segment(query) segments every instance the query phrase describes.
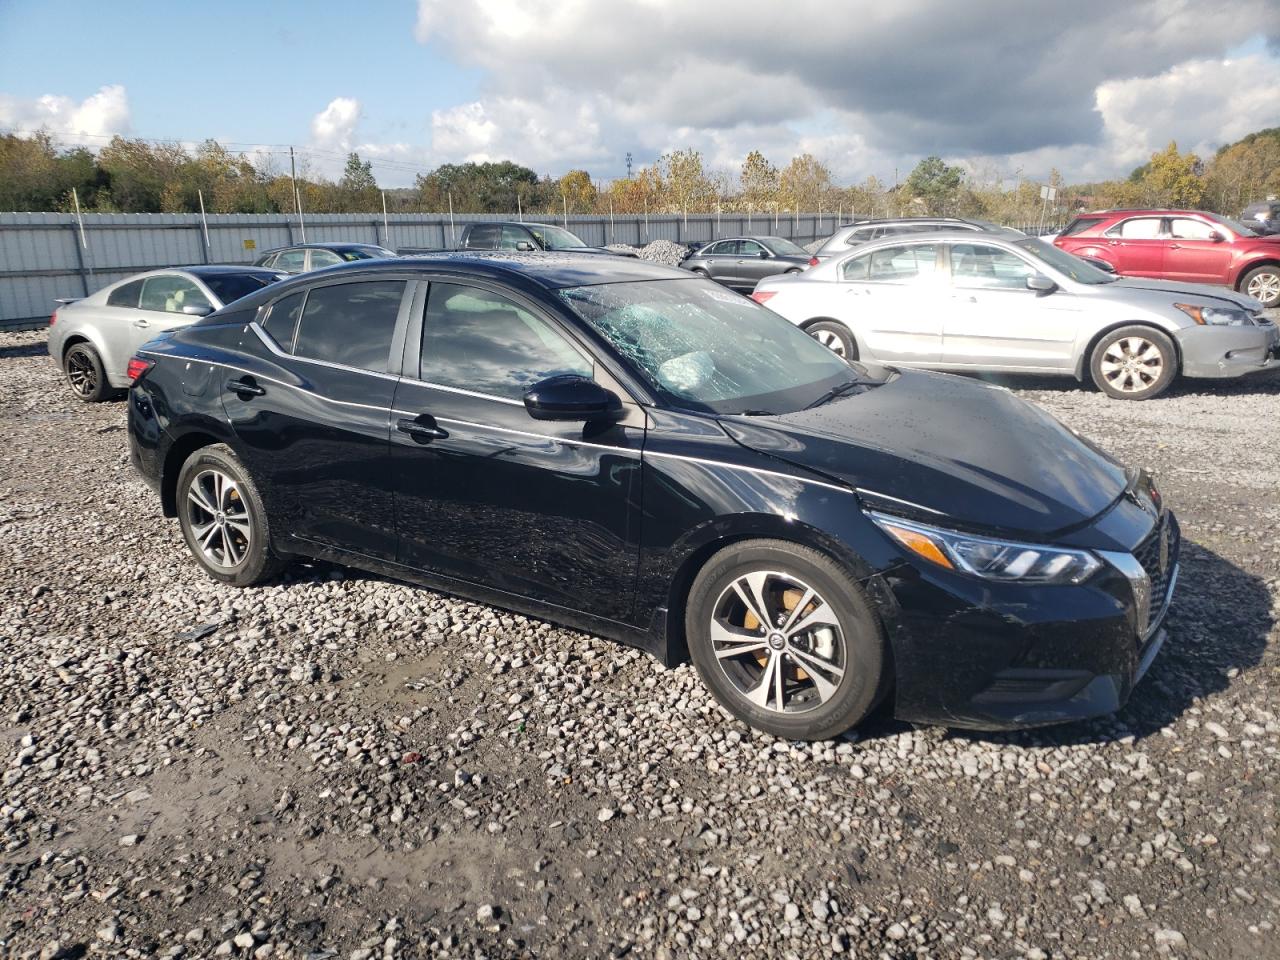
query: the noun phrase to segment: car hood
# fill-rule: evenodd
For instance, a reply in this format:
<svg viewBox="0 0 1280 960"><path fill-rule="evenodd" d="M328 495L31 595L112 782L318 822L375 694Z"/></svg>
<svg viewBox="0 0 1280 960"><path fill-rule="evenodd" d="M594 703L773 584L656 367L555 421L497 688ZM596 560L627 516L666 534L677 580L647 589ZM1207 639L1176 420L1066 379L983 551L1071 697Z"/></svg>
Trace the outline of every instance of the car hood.
<svg viewBox="0 0 1280 960"><path fill-rule="evenodd" d="M1043 538L1090 521L1114 503L1127 487L1125 468L1044 411L1003 389L958 376L912 371L892 371L884 383L813 409L775 417L726 418L721 421L727 432L742 445L843 482L872 496L916 505L940 523Z"/></svg>
<svg viewBox="0 0 1280 960"><path fill-rule="evenodd" d="M1233 291L1227 287L1143 278L1122 277L1109 284L1104 285L1101 289L1116 291L1123 290L1137 290L1173 294L1189 298L1195 298L1197 302L1207 299L1220 301L1234 305L1250 311L1262 310L1262 303L1247 295Z"/></svg>

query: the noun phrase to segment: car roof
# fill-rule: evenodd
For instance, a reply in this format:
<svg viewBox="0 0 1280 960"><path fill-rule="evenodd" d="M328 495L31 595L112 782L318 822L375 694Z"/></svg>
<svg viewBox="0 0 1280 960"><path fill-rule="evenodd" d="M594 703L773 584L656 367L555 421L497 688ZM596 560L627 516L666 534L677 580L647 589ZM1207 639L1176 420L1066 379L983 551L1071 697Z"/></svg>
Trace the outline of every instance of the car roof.
<svg viewBox="0 0 1280 960"><path fill-rule="evenodd" d="M1188 209L1134 208L1113 208L1077 213L1076 218L1105 216L1112 217L1135 216L1174 216L1197 215L1215 218L1219 216L1208 211Z"/></svg>
<svg viewBox="0 0 1280 960"><path fill-rule="evenodd" d="M387 249L380 244L365 242L347 242L313 242L293 244L263 250L260 256L266 256L270 254L288 250L303 249L325 249L334 251L356 249Z"/></svg>
<svg viewBox="0 0 1280 960"><path fill-rule="evenodd" d="M278 276L280 272L273 269L251 265L217 264L174 268L198 277L226 275L245 275Z"/></svg>

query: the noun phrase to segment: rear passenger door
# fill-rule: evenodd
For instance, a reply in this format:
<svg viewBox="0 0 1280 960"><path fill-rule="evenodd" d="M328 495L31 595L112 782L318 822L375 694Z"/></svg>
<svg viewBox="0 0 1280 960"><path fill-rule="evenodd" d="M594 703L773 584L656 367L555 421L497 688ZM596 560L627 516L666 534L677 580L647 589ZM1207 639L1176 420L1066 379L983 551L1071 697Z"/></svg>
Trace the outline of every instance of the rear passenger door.
<svg viewBox="0 0 1280 960"><path fill-rule="evenodd" d="M441 278L431 282L420 330L407 336L404 377L396 391L392 438L400 564L540 602L624 620L631 616L638 554L640 456L644 437L644 413L593 360L589 352L540 305L501 285ZM628 415L619 423L593 424L533 420L523 405L523 394L533 383L562 372L594 377L621 397Z"/></svg>
<svg viewBox="0 0 1280 960"><path fill-rule="evenodd" d="M294 541L302 552L347 551L385 560L394 560L396 540L389 462L390 419L404 326L417 284L409 279L380 277L322 282L274 301L246 329L241 342L242 368L227 368L216 387L222 391L224 409L239 442L239 448L266 501L274 532L286 542Z"/></svg>
<svg viewBox="0 0 1280 960"><path fill-rule="evenodd" d="M1118 273L1129 276L1150 277L1162 277L1167 242L1164 230L1164 217L1135 217L1123 221L1106 231L1106 242L1114 258L1112 262Z"/></svg>

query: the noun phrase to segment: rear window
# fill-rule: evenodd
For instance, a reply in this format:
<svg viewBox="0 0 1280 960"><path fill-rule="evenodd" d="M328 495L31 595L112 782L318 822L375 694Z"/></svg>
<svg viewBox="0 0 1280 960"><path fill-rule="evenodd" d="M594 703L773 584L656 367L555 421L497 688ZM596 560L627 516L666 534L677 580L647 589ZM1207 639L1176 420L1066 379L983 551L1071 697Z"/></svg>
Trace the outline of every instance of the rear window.
<svg viewBox="0 0 1280 960"><path fill-rule="evenodd" d="M200 276L205 284L224 305L232 302L259 290L274 281L274 277L255 274L213 274Z"/></svg>
<svg viewBox="0 0 1280 960"><path fill-rule="evenodd" d="M1090 229L1103 222L1105 218L1097 217L1077 217L1070 222L1059 235L1064 237L1078 234Z"/></svg>
<svg viewBox="0 0 1280 960"><path fill-rule="evenodd" d="M378 372L387 372L390 348L405 285L405 281L369 281L316 287L309 290L296 333L294 351L296 356Z"/></svg>

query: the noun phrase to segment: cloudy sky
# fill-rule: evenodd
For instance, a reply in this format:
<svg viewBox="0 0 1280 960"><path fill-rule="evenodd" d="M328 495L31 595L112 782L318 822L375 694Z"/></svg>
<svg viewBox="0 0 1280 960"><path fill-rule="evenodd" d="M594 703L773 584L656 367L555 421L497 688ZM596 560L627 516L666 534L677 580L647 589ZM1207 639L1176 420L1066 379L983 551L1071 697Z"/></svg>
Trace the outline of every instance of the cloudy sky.
<svg viewBox="0 0 1280 960"><path fill-rule="evenodd" d="M907 173L920 157L935 153L981 172L1042 178L1055 166L1074 182L1124 174L1171 140L1204 155L1254 129L1280 125L1280 0L1077 0L1070 4L1008 0L787 0L426 0L364 4L225 2L214 5L137 2L109 6L61 0L0 0L0 131L47 129L63 143L101 144L112 134L194 142L210 137L285 163L292 143L314 170L332 175L349 149L373 160L380 183L394 187L443 162L508 158L553 175L581 166L603 181L624 174L627 152L642 166L671 148L696 147L712 166L737 170L747 150L758 149L779 165L805 150L824 160L843 183Z"/></svg>

